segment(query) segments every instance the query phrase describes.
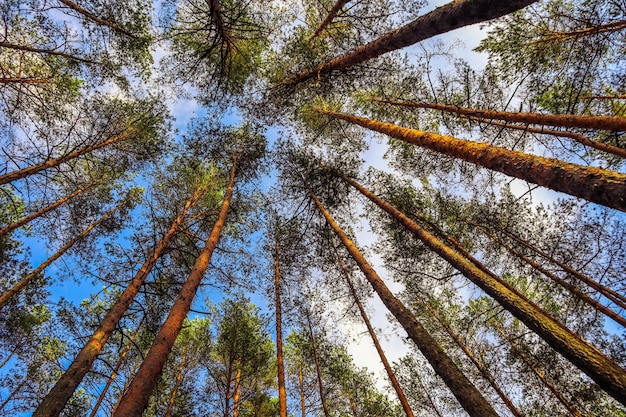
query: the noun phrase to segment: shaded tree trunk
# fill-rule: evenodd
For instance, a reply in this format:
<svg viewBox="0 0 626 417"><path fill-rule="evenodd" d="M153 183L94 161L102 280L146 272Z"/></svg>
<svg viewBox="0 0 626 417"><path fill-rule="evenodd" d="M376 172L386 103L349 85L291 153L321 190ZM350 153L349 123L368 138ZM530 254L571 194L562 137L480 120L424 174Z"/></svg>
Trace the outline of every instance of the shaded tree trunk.
<svg viewBox="0 0 626 417"><path fill-rule="evenodd" d="M462 407L472 416L484 416L497 417L496 412L477 389L465 376L452 360L416 319L414 315L395 297L375 271L369 264L355 245L334 220L310 188L309 194L331 228L339 238L385 305L402 326L429 362L435 371L444 381L458 400Z"/></svg>
<svg viewBox="0 0 626 417"><path fill-rule="evenodd" d="M330 417L330 415L326 400L319 359L315 338L313 332L312 325L310 319L309 313L307 310L306 317L307 321L310 335L311 339L311 345L313 352L315 365L320 397L324 414L325 417Z"/></svg>
<svg viewBox="0 0 626 417"><path fill-rule="evenodd" d="M159 259L168 248L172 239L178 232L188 212L206 192L206 188L200 186L187 201L162 238L123 292L107 313L99 326L52 389L47 395L34 413L32 417L58 417L80 383L89 370L110 336L133 301Z"/></svg>
<svg viewBox="0 0 626 417"><path fill-rule="evenodd" d="M175 383L171 393L167 408L164 417L172 417L172 413L175 402L178 389L184 377L184 371L186 363L186 359L188 354L189 348L189 344L187 344L185 348L184 352L176 377Z"/></svg>
<svg viewBox="0 0 626 417"><path fill-rule="evenodd" d="M334 71L345 69L392 51L397 50L443 33L459 28L497 18L513 12L535 2L535 0L510 0L506 1L488 0L456 0L442 6L398 29L394 30L371 42L345 54L324 63L309 71L296 76L285 83L289 85L294 85L311 78Z"/></svg>
<svg viewBox="0 0 626 417"><path fill-rule="evenodd" d="M303 366L301 361L300 360L298 371L299 389L300 393L301 411L301 417L306 417L306 409L305 394L304 390L303 371Z"/></svg>
<svg viewBox="0 0 626 417"><path fill-rule="evenodd" d="M533 183L626 212L626 174L603 169L583 166L565 162L555 159L540 157L490 145L422 131L410 129L357 116L316 109L318 113L346 121L389 136L402 141L456 158Z"/></svg>
<svg viewBox="0 0 626 417"><path fill-rule="evenodd" d="M213 228L188 278L184 284L168 316L160 330L153 345L150 349L138 371L121 401L114 415L118 417L141 416L147 405L155 385L183 324L184 320L190 309L202 279L209 265L213 252L217 245L228 214L234 186L237 165L241 152L241 148L235 155L229 178L228 184L218 216Z"/></svg>
<svg viewBox="0 0 626 417"><path fill-rule="evenodd" d="M58 51L39 48L29 47L29 46L13 44L9 42L0 41L0 48L4 48L22 51L62 57L71 60L84 63L98 65L102 65L102 63L88 59L79 57L66 53Z"/></svg>
<svg viewBox="0 0 626 417"><path fill-rule="evenodd" d="M115 31L130 37L135 37L133 34L118 25L108 21L100 18L94 14L83 8L79 5L71 1L67 0L57 0L76 12L90 20L103 26L109 27Z"/></svg>
<svg viewBox="0 0 626 417"><path fill-rule="evenodd" d="M309 43L312 41L320 35L322 31L326 29L333 19L337 16L340 11L350 0L337 0L331 9L326 16L324 20L323 20L309 39Z"/></svg>
<svg viewBox="0 0 626 417"><path fill-rule="evenodd" d="M596 348L567 328L518 292L466 252L462 254L457 253L394 207L375 195L353 180L337 173L345 181L395 219L427 246L473 282L548 343L551 347L561 354L591 378L602 388L622 404L626 404L626 371L612 361Z"/></svg>
<svg viewBox="0 0 626 417"><path fill-rule="evenodd" d="M276 317L276 339L277 361L277 376L278 386L279 408L279 417L287 417L286 389L285 386L285 375L283 349L282 324L282 313L280 291L280 283L281 275L279 254L280 256L280 248L277 238L275 246L275 295Z"/></svg>

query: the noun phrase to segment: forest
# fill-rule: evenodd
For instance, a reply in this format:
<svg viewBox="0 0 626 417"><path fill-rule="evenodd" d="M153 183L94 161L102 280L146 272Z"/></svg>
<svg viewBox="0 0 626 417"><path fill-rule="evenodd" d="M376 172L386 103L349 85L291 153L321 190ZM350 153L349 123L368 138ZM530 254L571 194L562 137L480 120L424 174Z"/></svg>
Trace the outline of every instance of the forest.
<svg viewBox="0 0 626 417"><path fill-rule="evenodd" d="M1 0L0 49L0 416L45 416L372 417L525 416L626 417L626 0L160 0Z"/></svg>

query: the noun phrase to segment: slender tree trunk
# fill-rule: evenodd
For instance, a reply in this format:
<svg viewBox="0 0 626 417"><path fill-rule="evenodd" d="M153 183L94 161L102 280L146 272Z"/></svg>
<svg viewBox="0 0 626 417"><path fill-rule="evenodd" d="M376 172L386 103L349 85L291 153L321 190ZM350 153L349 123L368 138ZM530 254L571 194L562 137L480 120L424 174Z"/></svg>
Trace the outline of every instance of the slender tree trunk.
<svg viewBox="0 0 626 417"><path fill-rule="evenodd" d="M79 234L73 238L62 247L54 254L41 264L34 270L19 281L11 288L1 295L0 296L0 308L7 304L10 300L33 280L39 276L47 267L69 250L72 246L85 237L95 228L110 217L127 203L128 198L127 198L113 209L106 213L98 220L87 227Z"/></svg>
<svg viewBox="0 0 626 417"><path fill-rule="evenodd" d="M486 120L494 119L509 122L552 126L570 128L582 128L602 130L607 130L626 131L626 118L619 116L601 116L585 115L563 114L549 114L518 112L507 112L491 110L484 110L468 108L452 105L433 103L402 101L382 99L373 99L372 101L393 105L406 107L431 109L438 110L463 116L474 117ZM592 146L592 144L584 143Z"/></svg>
<svg viewBox="0 0 626 417"><path fill-rule="evenodd" d="M351 279L348 271L343 261L337 252L336 248L333 247L336 256L341 269L345 277L351 293L357 307L366 326L386 372L395 391L407 417L414 417L413 412L403 391L391 367L381 346L364 308L358 296Z"/></svg>
<svg viewBox="0 0 626 417"><path fill-rule="evenodd" d="M46 84L51 82L51 78L34 78L20 77L14 78L0 77L0 84Z"/></svg>
<svg viewBox="0 0 626 417"><path fill-rule="evenodd" d="M118 299L107 313L99 326L52 389L44 399L35 412L32 417L58 417L80 383L89 370L110 336L133 301L156 263L169 246L172 239L180 229L188 212L206 192L206 187L199 187L186 202L183 208L178 214L167 231Z"/></svg>
<svg viewBox="0 0 626 417"><path fill-rule="evenodd" d="M103 26L109 27L115 31L130 37L134 37L136 36L118 25L108 21L100 18L94 14L83 8L77 4L71 1L67 0L58 0L58 1L90 20L94 22Z"/></svg>
<svg viewBox="0 0 626 417"><path fill-rule="evenodd" d="M452 360L417 320L413 314L395 297L375 271L369 264L355 245L334 220L310 188L309 194L325 218L327 223L339 238L390 312L393 314L429 362L435 371L444 381L458 400L462 407L472 416L484 416L497 417L496 412L477 389L465 376Z"/></svg>
<svg viewBox="0 0 626 417"><path fill-rule="evenodd" d="M626 328L626 319L607 307L603 305L596 300L592 298L575 286L565 281L543 267L539 264L503 242L491 233L485 232L491 239L499 244L509 251L512 254L520 259L533 268L552 280L554 282L567 290L576 297L613 320L621 326Z"/></svg>
<svg viewBox="0 0 626 417"><path fill-rule="evenodd" d="M315 340L311 323L310 318L309 312L307 310L306 317L307 321L310 335L311 339L311 344L314 356L314 360L316 368L316 372L319 390L323 411L325 417L330 417L330 415L325 396L320 364L317 350L317 346Z"/></svg>
<svg viewBox="0 0 626 417"><path fill-rule="evenodd" d="M239 407L241 387L241 367L242 359L239 360L240 366L236 369L235 380L235 384L233 398L233 417L239 417Z"/></svg>
<svg viewBox="0 0 626 417"><path fill-rule="evenodd" d="M127 391L132 379L136 373L139 368L140 364L136 361L135 365L127 380L125 381L124 386L116 402L113 407L111 412L111 416L114 416L126 391Z"/></svg>
<svg viewBox="0 0 626 417"><path fill-rule="evenodd" d="M435 319L436 319L446 332L454 341L457 345L466 355L476 367L501 399L512 414L517 417L524 417L515 406L509 398L502 390L489 370L478 360L470 349L452 329L447 321L442 318L434 308L427 303L424 303L424 305Z"/></svg>
<svg viewBox="0 0 626 417"><path fill-rule="evenodd" d="M444 417L444 416L435 403L430 393L430 390L425 387L424 383L423 383L418 371L414 375L417 380L419 385L419 389L426 399L428 403L432 408L432 409L438 417Z"/></svg>
<svg viewBox="0 0 626 417"><path fill-rule="evenodd" d="M241 152L240 148L234 158L227 188L219 214L212 230L187 280L184 284L170 312L139 370L133 379L114 416L121 417L141 416L148 403L154 387L187 315L202 279L209 265L213 252L217 245L227 217L235 183L235 176L238 162Z"/></svg>
<svg viewBox="0 0 626 417"><path fill-rule="evenodd" d="M30 377L27 373L22 379L18 385L10 392L5 400L0 405L0 413L13 398L14 396L18 394L25 384L29 381Z"/></svg>
<svg viewBox="0 0 626 417"><path fill-rule="evenodd" d="M298 372L299 386L300 393L301 411L301 417L306 417L306 411L305 394L304 390L303 373L303 365L300 357L300 359Z"/></svg>
<svg viewBox="0 0 626 417"><path fill-rule="evenodd" d="M626 20L621 20L600 25L587 27L583 29L576 30L568 32L556 32L552 35L546 36L531 42L531 44L552 42L557 41L562 41L567 39L578 38L590 35L595 35L603 33L620 31L626 28Z"/></svg>
<svg viewBox="0 0 626 417"><path fill-rule="evenodd" d="M58 56L71 60L84 63L98 65L102 65L102 63L95 61L75 56L70 54L52 50L37 48L21 45L13 44L9 42L0 41L0 48L4 48L22 51L26 52L30 52L49 55Z"/></svg>
<svg viewBox="0 0 626 417"><path fill-rule="evenodd" d="M312 41L320 35L322 31L326 29L326 28L337 15L339 12L350 0L337 0L331 9L312 35L310 36L309 41L310 42Z"/></svg>
<svg viewBox="0 0 626 417"><path fill-rule="evenodd" d="M45 161L25 168L10 172L0 176L0 185L16 181L50 168L55 167L76 158L91 152L111 145L121 141L126 140L132 137L132 128L130 131L115 136L102 142L89 146L83 149L74 151L60 157L49 159Z"/></svg>
<svg viewBox="0 0 626 417"><path fill-rule="evenodd" d="M133 344L135 338L139 332L143 323L144 319L143 317L141 321L135 331L131 336L128 342L125 346L110 376L107 381L94 406L91 412L89 417L95 417L102 402L106 396L108 390L113 382L117 376L117 374Z"/></svg>
<svg viewBox="0 0 626 417"><path fill-rule="evenodd" d="M576 407L566 400L562 393L551 383L547 379L543 373L525 353L520 349L516 347L512 340L509 339L500 326L494 323L492 323L499 334L509 345L511 349L552 393L558 400L568 411L573 417L587 417L575 408Z"/></svg>
<svg viewBox="0 0 626 417"><path fill-rule="evenodd" d="M603 169L583 166L497 147L484 143L479 143L447 136L410 129L357 116L316 109L318 113L350 122L408 143L463 160L533 183L626 212L626 174Z"/></svg>
<svg viewBox="0 0 626 417"><path fill-rule="evenodd" d="M213 22L217 33L220 39L222 39L227 46L227 48L229 51L232 44L230 34L226 26L222 12L221 0L208 0L210 8L211 16Z"/></svg>
<svg viewBox="0 0 626 417"><path fill-rule="evenodd" d="M392 31L367 44L336 58L319 65L315 68L299 75L288 81L287 85L294 85L318 75L348 68L391 51L397 50L455 29L497 18L513 12L535 2L535 0L510 0L506 1L488 0L457 0L446 4L402 27Z"/></svg>
<svg viewBox="0 0 626 417"><path fill-rule="evenodd" d="M281 276L280 263L280 248L277 237L275 247L275 295L276 317L276 339L277 361L277 374L278 386L279 408L279 417L287 417L287 411L284 364L282 329L282 313L280 291L280 280Z"/></svg>
<svg viewBox="0 0 626 417"><path fill-rule="evenodd" d="M0 236L3 236L18 228L19 228L29 223L33 220L57 208L73 198L89 190L95 186L95 184L91 184L89 185L78 189L72 193L43 208L20 220L11 224L8 226L0 230Z"/></svg>
<svg viewBox="0 0 626 417"><path fill-rule="evenodd" d="M176 398L177 393L179 387L182 382L184 375L184 371L186 363L186 359L188 354L189 348L189 343L185 347L184 352L177 374L174 386L171 393L167 409L163 417L172 417L172 413Z"/></svg>
<svg viewBox="0 0 626 417"><path fill-rule="evenodd" d="M349 401L353 417L359 417L356 409L356 405L354 401L354 399L352 395L348 394Z"/></svg>
<svg viewBox="0 0 626 417"><path fill-rule="evenodd" d="M612 361L596 348L567 328L525 297L467 253L461 254L457 253L394 207L351 179L338 174L349 184L404 226L429 248L445 260L494 299L529 328L536 333L552 347L590 377L602 388L622 404L626 404L626 371Z"/></svg>

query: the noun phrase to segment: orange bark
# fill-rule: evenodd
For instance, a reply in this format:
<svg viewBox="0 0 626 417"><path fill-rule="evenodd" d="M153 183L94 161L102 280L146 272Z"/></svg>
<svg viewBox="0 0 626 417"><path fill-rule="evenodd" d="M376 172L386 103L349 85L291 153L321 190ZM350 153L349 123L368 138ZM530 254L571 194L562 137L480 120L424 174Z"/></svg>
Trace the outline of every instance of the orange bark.
<svg viewBox="0 0 626 417"><path fill-rule="evenodd" d="M309 42L319 36L322 31L326 28L337 15L342 8L347 4L349 0L337 0L333 6L324 19L317 28L315 32L313 33L309 39Z"/></svg>
<svg viewBox="0 0 626 417"><path fill-rule="evenodd" d="M513 12L535 2L537 0L512 0L504 1L482 0L456 0L442 6L406 25L390 32L367 44L336 58L319 65L315 68L299 75L287 81L287 85L295 85L310 78L317 77L321 74L345 69L392 51L397 50L443 33L459 28L497 18Z"/></svg>
<svg viewBox="0 0 626 417"><path fill-rule="evenodd" d="M591 26L581 29L568 32L557 32L552 35L543 37L537 40L531 42L531 44L566 40L567 39L575 38L609 32L614 32L626 29L626 21L622 20L623 21L617 21L595 26Z"/></svg>
<svg viewBox="0 0 626 417"><path fill-rule="evenodd" d="M275 251L275 295L276 317L276 339L277 361L277 374L278 386L279 408L279 417L287 417L287 411L284 364L282 329L282 313L280 293L280 280L281 276L279 255L280 253L278 240L276 240Z"/></svg>
<svg viewBox="0 0 626 417"><path fill-rule="evenodd" d="M133 416L140 417L147 405L155 385L189 311L203 277L209 265L213 252L217 246L227 217L234 188L237 165L241 151L238 151L234 158L226 191L218 217L204 247L199 255L189 276L182 288L156 338L145 359L119 404L114 416L119 417L129 417Z"/></svg>
<svg viewBox="0 0 626 417"><path fill-rule="evenodd" d="M310 188L309 194L331 228L340 239L367 279L388 309L396 318L429 362L435 371L444 381L458 400L462 407L472 416L482 416L497 417L496 412L472 383L466 377L441 347L424 328L415 317L391 292L375 271L366 260L355 245L335 221Z"/></svg>
<svg viewBox="0 0 626 417"><path fill-rule="evenodd" d="M317 350L317 346L315 340L308 310L306 314L311 341L312 350L314 355L314 360L316 368L316 372L320 397L324 414L325 417L330 417L330 415L326 400L322 377L320 364Z"/></svg>
<svg viewBox="0 0 626 417"><path fill-rule="evenodd" d="M445 260L494 299L529 328L535 332L553 348L590 377L603 389L621 403L626 405L626 371L612 361L596 348L567 328L521 294L466 252L460 253L456 252L391 205L375 195L353 180L338 173L342 178L406 228L429 248Z"/></svg>
<svg viewBox="0 0 626 417"><path fill-rule="evenodd" d="M533 183L626 212L626 174L603 169L583 166L565 162L556 159L540 157L490 145L402 127L357 116L317 109L318 113L349 122L376 131L405 142L453 157Z"/></svg>
<svg viewBox="0 0 626 417"><path fill-rule="evenodd" d="M168 247L172 239L179 230L188 212L197 202L205 192L206 188L199 188L186 202L183 208L152 252L115 303L107 313L101 323L64 373L36 410L32 417L58 417L61 412L103 348L111 334L135 298L157 261Z"/></svg>
<svg viewBox="0 0 626 417"><path fill-rule="evenodd" d="M239 415L239 406L241 387L241 368L237 368L235 376L235 389L233 397L233 417L238 417ZM241 363L241 359L239 362Z"/></svg>

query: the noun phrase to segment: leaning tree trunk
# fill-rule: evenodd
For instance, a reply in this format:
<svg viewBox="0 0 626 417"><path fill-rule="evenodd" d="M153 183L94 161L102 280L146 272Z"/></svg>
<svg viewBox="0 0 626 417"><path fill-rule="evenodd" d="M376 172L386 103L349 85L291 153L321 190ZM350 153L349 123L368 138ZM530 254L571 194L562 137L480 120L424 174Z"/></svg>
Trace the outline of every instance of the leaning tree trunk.
<svg viewBox="0 0 626 417"><path fill-rule="evenodd" d="M186 361L189 349L189 342L185 347L184 352L176 377L175 383L170 396L167 409L163 417L172 417L172 414L178 390L183 380L185 372Z"/></svg>
<svg viewBox="0 0 626 417"><path fill-rule="evenodd" d="M569 39L574 39L591 35L597 35L603 33L609 33L619 31L626 29L626 20L621 20L599 25L591 26L581 29L568 32L555 32L553 35L545 36L531 42L531 44L542 43L546 43L558 41L563 41Z"/></svg>
<svg viewBox="0 0 626 417"><path fill-rule="evenodd" d="M113 30L120 33L130 37L136 37L133 34L120 26L116 24L100 18L94 14L83 8L79 5L69 0L57 0L69 8L73 10L88 19L100 25L108 27Z"/></svg>
<svg viewBox="0 0 626 417"><path fill-rule="evenodd" d="M345 277L354 301L357 306L371 338L378 353L385 370L396 393L404 411L407 417L414 417L413 412L403 391L390 365L368 317L366 312L358 296L347 269L343 261L337 252L335 248L333 248L340 267Z"/></svg>
<svg viewBox="0 0 626 417"><path fill-rule="evenodd" d="M132 129L129 131L106 140L79 150L74 151L60 157L49 159L45 161L25 168L10 172L1 176L0 177L0 185L1 185L22 179L47 169L55 167L76 158L91 152L111 145L121 141L126 140L132 137Z"/></svg>
<svg viewBox="0 0 626 417"><path fill-rule="evenodd" d="M622 404L626 404L626 371L612 361L596 348L549 315L538 306L529 300L467 253L460 254L446 245L394 207L353 180L338 173L340 177L396 220L434 252L445 260L494 299L529 328L536 333L552 347L595 381L598 385Z"/></svg>
<svg viewBox="0 0 626 417"><path fill-rule="evenodd" d="M145 359L119 404L114 416L119 417L129 417L133 416L140 417L147 406L150 397L160 374L190 309L202 279L209 265L213 253L217 245L228 214L234 187L237 165L242 150L238 150L234 158L227 187L219 214L212 230L187 280L183 285L178 296Z"/></svg>
<svg viewBox="0 0 626 417"><path fill-rule="evenodd" d="M409 336L427 359L435 371L443 380L469 415L474 416L496 417L498 415L478 390L466 377L453 361L417 320L413 314L395 297L375 271L366 260L356 246L334 220L314 193L309 189L310 196L324 217L327 223L339 238L385 305L407 332Z"/></svg>
<svg viewBox="0 0 626 417"><path fill-rule="evenodd" d="M307 310L306 317L307 321L310 335L311 339L311 345L313 352L317 378L320 397L324 414L325 417L330 417L329 409L328 408L325 395L323 382L322 378L320 362L314 335L310 319L309 313Z"/></svg>
<svg viewBox="0 0 626 417"><path fill-rule="evenodd" d="M102 65L102 63L84 58L79 57L66 53L58 51L32 47L23 45L13 44L9 42L0 41L0 48L4 48L22 51L25 52L30 52L47 55L57 56L65 58L71 60L84 63L98 65Z"/></svg>
<svg viewBox="0 0 626 417"><path fill-rule="evenodd" d="M323 20L309 39L309 42L313 41L316 38L321 34L324 29L326 29L333 19L337 16L339 12L350 0L337 0L331 9L326 16L324 20Z"/></svg>
<svg viewBox="0 0 626 417"><path fill-rule="evenodd" d="M0 296L0 308L4 306L17 294L27 286L30 282L41 274L52 263L66 252L75 244L84 238L95 228L110 217L127 203L128 199L127 197L126 199L110 211L106 213L98 220L87 227L79 234L73 238L62 247L54 254L41 264L34 270L19 281L11 288L1 295Z"/></svg>
<svg viewBox="0 0 626 417"><path fill-rule="evenodd" d="M535 2L536 0L456 0L438 8L406 25L398 29L394 30L371 42L341 56L326 62L309 71L296 76L285 83L289 85L295 85L310 78L333 71L342 70L382 55L388 52L400 49L443 33L459 28L497 18L513 12Z"/></svg>
<svg viewBox="0 0 626 417"><path fill-rule="evenodd" d="M626 174L599 168L588 167L565 162L555 159L536 156L491 145L402 127L357 116L329 111L317 108L318 113L349 122L411 144L456 158L533 183L626 212Z"/></svg>
<svg viewBox="0 0 626 417"><path fill-rule="evenodd" d="M281 277L280 262L280 248L277 238L275 246L275 295L276 317L276 339L277 361L277 376L278 386L279 408L279 417L287 417L286 389L285 386L285 375L283 349L282 326L282 310L280 292L280 281Z"/></svg>
<svg viewBox="0 0 626 417"><path fill-rule="evenodd" d="M183 208L174 220L170 227L156 246L151 254L107 313L99 326L52 389L46 396L33 415L33 417L58 417L80 383L89 370L110 336L133 301L159 259L169 246L172 239L178 232L189 210L193 207L206 191L206 187L199 187L186 202Z"/></svg>

